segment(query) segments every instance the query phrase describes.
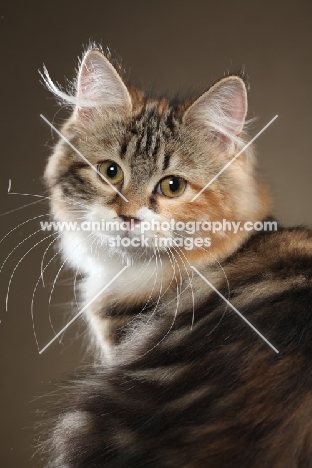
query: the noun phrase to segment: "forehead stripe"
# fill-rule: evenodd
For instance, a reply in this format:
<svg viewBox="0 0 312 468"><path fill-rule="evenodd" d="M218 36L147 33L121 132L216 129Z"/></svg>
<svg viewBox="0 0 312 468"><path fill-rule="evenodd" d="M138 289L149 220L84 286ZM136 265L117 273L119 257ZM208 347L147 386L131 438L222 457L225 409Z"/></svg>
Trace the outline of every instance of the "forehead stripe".
<svg viewBox="0 0 312 468"><path fill-rule="evenodd" d="M163 170L165 170L169 167L170 161L170 157L171 155L167 153L164 155L163 166Z"/></svg>

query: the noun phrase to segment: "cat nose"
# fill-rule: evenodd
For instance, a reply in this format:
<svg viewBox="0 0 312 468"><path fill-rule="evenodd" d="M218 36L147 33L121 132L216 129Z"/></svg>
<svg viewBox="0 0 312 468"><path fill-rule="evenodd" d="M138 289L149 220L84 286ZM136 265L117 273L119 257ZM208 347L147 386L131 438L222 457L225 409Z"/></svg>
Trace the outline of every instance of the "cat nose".
<svg viewBox="0 0 312 468"><path fill-rule="evenodd" d="M132 219L135 225L140 224L141 220L140 219L133 216L119 214L119 217L125 222L130 223Z"/></svg>

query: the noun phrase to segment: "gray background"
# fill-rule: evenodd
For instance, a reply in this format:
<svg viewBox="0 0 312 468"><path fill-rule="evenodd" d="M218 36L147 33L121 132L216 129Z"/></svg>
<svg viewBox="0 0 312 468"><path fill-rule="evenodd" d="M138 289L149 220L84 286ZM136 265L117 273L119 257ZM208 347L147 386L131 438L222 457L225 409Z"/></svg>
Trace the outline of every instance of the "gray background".
<svg viewBox="0 0 312 468"><path fill-rule="evenodd" d="M54 137L49 128L39 117L40 112L59 126L66 116L39 82L38 70L45 63L53 79L65 85L65 77L72 79L78 57L90 39L110 47L115 56L120 57L129 77L137 85L153 86L161 91L178 91L201 90L228 69L234 71L244 65L251 83L249 117L260 117L252 131L254 136L276 113L280 116L257 141L259 163L263 176L270 184L277 217L286 225L303 224L312 225L311 200L312 139L311 134L311 99L312 67L311 63L312 5L310 0L284 1L175 1L93 1L83 2L2 2L0 10L1 58L1 137L0 141L1 167L1 212L14 211L0 217L2 235L28 219L48 212L47 201L32 196L7 194L9 178L12 182L12 192L43 195L42 174ZM31 301L34 288L40 273L40 261L49 241L45 240L27 254L16 269L10 288L8 312L5 311L6 293L10 277L16 264L28 250L46 236L38 232L20 245L8 259L1 274L0 309L1 408L0 467L43 467L36 455L32 460L35 427L44 417L40 411L49 406L58 382L65 381L86 359L80 337L85 331L81 318L66 332L62 344L55 343L40 356L32 330L34 324L40 349L53 337L49 316L56 331L60 330L75 307L73 300L73 274L64 272L60 274L49 308L49 296L54 277L63 262L59 260L51 263L45 274L46 288L39 285L34 301L34 323L31 316ZM18 228L1 243L1 264L13 248L40 227L35 219ZM53 255L52 247L46 258L47 262Z"/></svg>

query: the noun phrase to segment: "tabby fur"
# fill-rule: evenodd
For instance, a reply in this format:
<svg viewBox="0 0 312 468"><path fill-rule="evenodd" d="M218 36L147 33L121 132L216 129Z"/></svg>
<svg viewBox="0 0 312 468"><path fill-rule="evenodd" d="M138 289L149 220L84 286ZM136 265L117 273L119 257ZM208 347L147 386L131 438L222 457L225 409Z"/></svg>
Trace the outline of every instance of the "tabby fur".
<svg viewBox="0 0 312 468"><path fill-rule="evenodd" d="M305 228L280 229L276 232L241 231L211 234L211 248L131 249L109 249L104 234L63 233L61 245L73 268L79 268L85 275L81 286L82 304L87 303L127 264L127 269L86 311L96 355L95 366L66 390L66 399L70 403L59 416L49 443L49 466L56 468L178 467L189 468L265 467L286 468L312 467L312 368L311 364L312 302L312 234ZM73 113L61 132L95 168L102 160L113 160L123 169L124 181L118 188L128 201L112 190L64 140L60 139L49 161L45 177L51 193L51 210L55 220L77 220L82 210L86 219L134 220L138 223L151 219L188 221L193 220L265 221L271 210L266 188L258 174L252 148L247 149L195 201L191 200L237 153L247 141L244 129L247 106L246 87L241 77L233 75L222 79L196 100L184 102L152 97L125 85L115 69L99 51L91 50L85 56L79 70L76 94L68 95L58 89L46 74L47 85L60 99L73 106ZM175 175L188 181L186 191L177 198L164 198L154 188L167 175ZM278 349L279 354L267 345L191 267L195 268ZM159 232L160 237L175 234ZM195 235L206 236L203 230Z"/></svg>

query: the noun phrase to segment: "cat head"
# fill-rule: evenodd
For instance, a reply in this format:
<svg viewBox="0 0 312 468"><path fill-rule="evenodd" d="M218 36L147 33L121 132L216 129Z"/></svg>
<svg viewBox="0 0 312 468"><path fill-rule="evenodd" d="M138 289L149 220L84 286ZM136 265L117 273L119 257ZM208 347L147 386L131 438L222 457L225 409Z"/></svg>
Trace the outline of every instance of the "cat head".
<svg viewBox="0 0 312 468"><path fill-rule="evenodd" d="M156 244L159 251L181 252L195 261L209 256L221 259L235 250L250 233L245 231L233 232L220 230L213 232L208 228L216 222L238 222L262 220L267 214L268 202L265 188L256 173L251 149L246 150L235 160L229 163L247 142L244 130L247 108L247 93L243 78L234 75L222 78L195 101L180 102L154 98L126 85L111 63L99 50L89 50L84 56L77 76L75 93L69 96L57 88L46 73L46 84L58 98L72 106L72 114L62 129L65 139L60 139L47 165L45 179L51 193L53 215L57 221L76 221L81 228L71 235L86 245L97 245L97 249L134 257L140 252L153 251ZM138 242L143 231L144 237L143 244ZM167 238L163 243L156 240L160 238ZM137 245L131 242L135 236ZM195 230L186 228L194 225ZM92 254L88 246L86 252Z"/></svg>

